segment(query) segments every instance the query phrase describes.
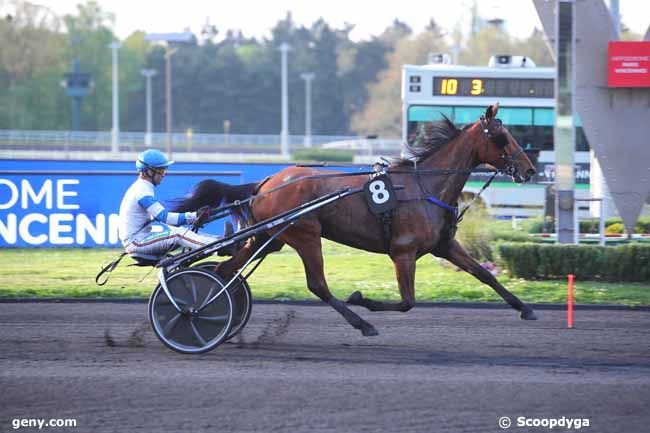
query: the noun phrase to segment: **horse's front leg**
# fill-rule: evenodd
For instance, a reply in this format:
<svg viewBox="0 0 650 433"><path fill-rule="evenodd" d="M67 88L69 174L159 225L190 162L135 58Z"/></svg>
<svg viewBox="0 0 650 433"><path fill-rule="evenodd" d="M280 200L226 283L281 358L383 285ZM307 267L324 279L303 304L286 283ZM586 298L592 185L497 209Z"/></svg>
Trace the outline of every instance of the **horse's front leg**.
<svg viewBox="0 0 650 433"><path fill-rule="evenodd" d="M473 258L469 254L455 239L449 240L448 249L441 251L437 251L435 255L444 258L475 277L480 281L488 285L493 289L511 306L518 311L520 311L520 317L525 320L536 320L537 318L532 308L525 304L518 298L501 285L497 280L489 271L484 268Z"/></svg>
<svg viewBox="0 0 650 433"><path fill-rule="evenodd" d="M308 223L303 223L304 230L295 229L283 235L287 243L297 251L303 262L307 283L308 289L323 301L329 305L345 318L346 321L355 328L361 331L364 336L374 336L379 335L374 326L364 320L330 292L324 274L324 263L322 253L322 246L320 236L320 226L318 225L310 230L306 227Z"/></svg>
<svg viewBox="0 0 650 433"><path fill-rule="evenodd" d="M396 311L405 312L411 310L415 305L415 291L414 286L416 263L416 255L414 250L409 250L405 251L400 251L395 254L390 254L394 264L401 297L401 302L393 303L377 301L364 297L359 290L351 294L347 301L349 304L362 306L372 311Z"/></svg>

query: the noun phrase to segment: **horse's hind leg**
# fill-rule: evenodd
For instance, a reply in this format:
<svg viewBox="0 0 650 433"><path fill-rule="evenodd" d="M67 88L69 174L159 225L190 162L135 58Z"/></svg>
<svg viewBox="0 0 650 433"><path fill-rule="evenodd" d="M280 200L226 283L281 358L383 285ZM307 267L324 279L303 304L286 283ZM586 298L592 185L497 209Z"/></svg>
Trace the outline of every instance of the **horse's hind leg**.
<svg viewBox="0 0 650 433"><path fill-rule="evenodd" d="M236 273L257 250L269 239L269 234L263 233L255 236L245 243L244 247L239 250L234 256L218 265L216 269L218 274L225 278L229 278ZM263 258L270 253L278 251L283 247L284 243L277 239L274 239L260 254L259 259Z"/></svg>
<svg viewBox="0 0 650 433"><path fill-rule="evenodd" d="M406 312L413 308L415 304L415 292L414 287L415 281L416 257L414 251L407 251L395 254L390 254L394 264L401 297L401 302L395 303L382 302L363 297L362 293L359 290L351 294L347 301L350 304L362 306L372 311L395 311Z"/></svg>
<svg viewBox="0 0 650 433"><path fill-rule="evenodd" d="M447 250L435 254L444 258L475 277L480 281L488 285L493 289L511 306L520 312L520 318L527 320L536 320L536 316L532 308L525 304L518 298L501 285L493 275L489 271L484 268L473 258L469 254L455 239L449 241Z"/></svg>
<svg viewBox="0 0 650 433"><path fill-rule="evenodd" d="M300 233L292 232L291 234L287 233L287 237L286 242L296 249L303 262L308 286L309 290L333 308L346 319L346 321L355 328L360 330L364 336L374 336L379 334L375 328L351 310L341 301L332 295L328 287L324 274L324 267L320 234L314 235L306 233Z"/></svg>

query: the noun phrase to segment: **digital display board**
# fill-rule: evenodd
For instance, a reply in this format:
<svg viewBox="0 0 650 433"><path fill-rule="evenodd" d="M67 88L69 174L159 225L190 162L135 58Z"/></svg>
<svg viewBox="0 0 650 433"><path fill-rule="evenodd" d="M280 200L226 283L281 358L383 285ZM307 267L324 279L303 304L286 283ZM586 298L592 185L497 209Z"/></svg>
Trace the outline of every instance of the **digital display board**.
<svg viewBox="0 0 650 433"><path fill-rule="evenodd" d="M446 77L442 76L433 78L433 96L456 96L499 97L554 98L554 79L524 78L492 78L470 77Z"/></svg>

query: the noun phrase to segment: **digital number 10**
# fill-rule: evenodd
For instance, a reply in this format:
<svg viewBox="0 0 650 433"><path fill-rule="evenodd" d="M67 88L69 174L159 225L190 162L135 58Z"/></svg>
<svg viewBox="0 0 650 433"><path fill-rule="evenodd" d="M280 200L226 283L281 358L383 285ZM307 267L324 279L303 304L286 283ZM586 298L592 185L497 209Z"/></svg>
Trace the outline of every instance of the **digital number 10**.
<svg viewBox="0 0 650 433"><path fill-rule="evenodd" d="M444 95L454 95L457 93L458 85L458 80L456 79L444 79L442 80L441 89L441 94Z"/></svg>

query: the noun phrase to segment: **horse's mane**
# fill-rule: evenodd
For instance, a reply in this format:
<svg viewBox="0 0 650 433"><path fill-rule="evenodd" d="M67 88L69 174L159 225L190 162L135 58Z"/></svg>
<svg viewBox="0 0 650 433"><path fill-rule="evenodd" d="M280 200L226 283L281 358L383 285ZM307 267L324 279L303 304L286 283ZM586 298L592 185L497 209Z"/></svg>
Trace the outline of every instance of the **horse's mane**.
<svg viewBox="0 0 650 433"><path fill-rule="evenodd" d="M215 207L227 203L231 203L237 200L243 200L253 195L258 183L251 183L239 185L232 185L214 180L208 179L198 183L189 194L184 197L173 199L169 202L172 212L180 212L195 211L204 206L209 205Z"/></svg>
<svg viewBox="0 0 650 433"><path fill-rule="evenodd" d="M409 158L400 158L395 160L394 164L399 166L404 165L410 165L414 162L420 162L429 157L438 151L461 134L462 130L456 127L452 121L448 117L443 114L441 120L425 124L424 129L421 134L412 144L406 143L406 150L412 156Z"/></svg>

